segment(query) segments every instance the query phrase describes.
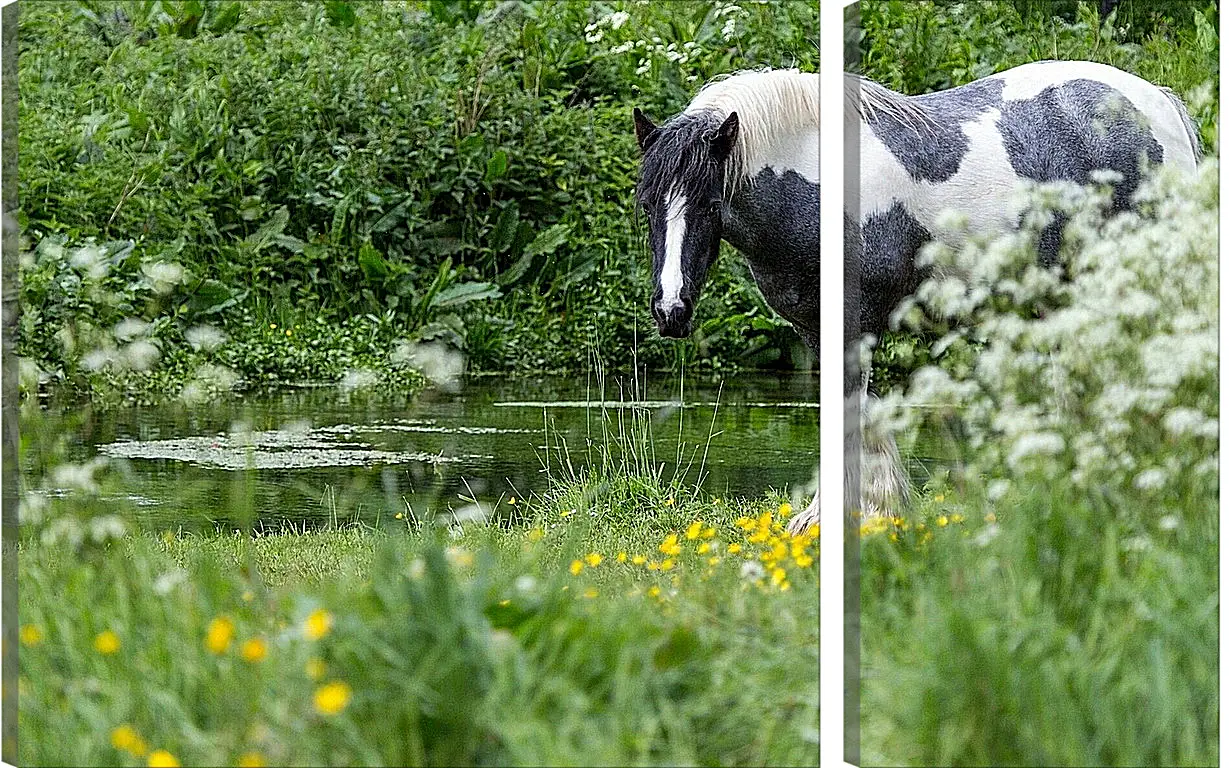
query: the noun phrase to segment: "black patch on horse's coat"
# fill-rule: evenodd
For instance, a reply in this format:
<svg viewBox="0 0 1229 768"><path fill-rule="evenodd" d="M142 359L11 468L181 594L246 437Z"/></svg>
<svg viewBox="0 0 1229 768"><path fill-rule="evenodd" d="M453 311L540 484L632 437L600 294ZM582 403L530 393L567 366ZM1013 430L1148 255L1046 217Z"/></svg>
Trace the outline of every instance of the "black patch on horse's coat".
<svg viewBox="0 0 1229 768"><path fill-rule="evenodd" d="M763 168L730 199L724 229L725 239L744 255L760 290L769 305L791 323L811 349L819 355L819 187L790 168L779 174L770 168Z"/></svg>
<svg viewBox="0 0 1229 768"><path fill-rule="evenodd" d="M999 80L982 80L951 90L908 98L911 105L922 109L926 118L911 116L904 118L882 110L872 110L867 116L867 124L914 180L935 183L945 182L955 175L969 149L968 139L960 124L972 121L989 109L1000 105L1004 83Z"/></svg>
<svg viewBox="0 0 1229 768"><path fill-rule="evenodd" d="M1141 155L1153 163L1162 163L1164 153L1141 112L1116 90L1103 83L1085 79L1078 79L1047 87L1034 98L1005 102L1001 107L1002 115L996 124L1003 137L1003 144L1013 169L1019 176L1041 182L1068 180L1084 185L1090 183L1093 170L1108 169L1121 173L1122 180L1114 185L1113 210L1126 210L1141 179ZM1096 104L1095 110L1066 108L1070 104Z"/></svg>
<svg viewBox="0 0 1229 768"><path fill-rule="evenodd" d="M927 273L916 266L916 253L933 236L905 207L900 201L896 201L888 211L873 213L863 219L861 227L860 281L861 331L879 336L887 329L889 317L900 301L917 290Z"/></svg>

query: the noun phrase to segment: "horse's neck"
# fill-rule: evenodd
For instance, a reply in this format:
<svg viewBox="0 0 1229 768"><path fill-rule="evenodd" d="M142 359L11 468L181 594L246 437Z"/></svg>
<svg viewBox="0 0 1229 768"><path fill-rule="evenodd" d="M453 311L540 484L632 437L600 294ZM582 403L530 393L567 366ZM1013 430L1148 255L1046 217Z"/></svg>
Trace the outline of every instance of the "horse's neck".
<svg viewBox="0 0 1229 768"><path fill-rule="evenodd" d="M779 175L772 168L764 168L730 197L728 217L724 224L724 238L743 254L766 301L801 331L818 329L819 245L819 187L792 169Z"/></svg>
<svg viewBox="0 0 1229 768"><path fill-rule="evenodd" d="M729 201L729 214L724 224L724 238L748 258L754 267L769 269L784 257L797 253L818 257L818 186L791 169L780 175L770 168L763 168L755 178L738 188Z"/></svg>

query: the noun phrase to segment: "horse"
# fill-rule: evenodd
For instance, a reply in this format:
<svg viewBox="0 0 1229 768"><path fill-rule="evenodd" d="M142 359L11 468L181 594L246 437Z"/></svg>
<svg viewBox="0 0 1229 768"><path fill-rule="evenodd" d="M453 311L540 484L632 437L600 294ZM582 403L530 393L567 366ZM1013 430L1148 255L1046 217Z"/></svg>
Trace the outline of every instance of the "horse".
<svg viewBox="0 0 1229 768"><path fill-rule="evenodd" d="M865 401L869 387L869 368L858 366L851 345L881 337L895 308L930 275L915 259L922 246L936 238L958 249L969 235L995 235L1019 226L1024 212L1017 190L1023 183L1065 181L1088 184L1102 171L1113 171L1112 210L1119 213L1132 207L1132 195L1149 167L1164 165L1192 173L1201 157L1200 141L1185 105L1173 91L1107 65L1083 61L1046 61L1021 65L949 90L908 97L864 78L845 74L845 133L860 143L859 192L846 196L846 398ZM865 517L884 513L908 496L908 481L893 440L882 434L848 455L862 455L859 510ZM1042 265L1057 267L1064 218L1057 216L1039 233L1038 256ZM970 226L964 232L952 233L937 226L940 215L960 213Z"/></svg>
<svg viewBox="0 0 1229 768"><path fill-rule="evenodd" d="M658 127L637 108L633 112L635 132L642 156L636 201L647 217L654 284L650 311L661 337L683 338L691 334L694 308L723 238L743 256L765 301L790 323L818 358L819 347L819 76L794 69L744 71L706 84L682 112ZM818 494L809 506L790 520L788 530L799 534L819 518Z"/></svg>

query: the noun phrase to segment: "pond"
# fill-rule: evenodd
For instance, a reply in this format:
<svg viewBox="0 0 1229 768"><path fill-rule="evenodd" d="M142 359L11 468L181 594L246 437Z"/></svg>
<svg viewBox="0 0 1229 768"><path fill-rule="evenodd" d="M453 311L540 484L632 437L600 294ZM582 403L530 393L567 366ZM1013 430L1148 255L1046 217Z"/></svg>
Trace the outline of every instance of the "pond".
<svg viewBox="0 0 1229 768"><path fill-rule="evenodd" d="M149 529L204 530L247 523L274 530L357 520L381 527L394 519L504 509L510 499L545 492L555 480L574 476L593 461L610 460L651 466L664 477L719 495L757 497L772 489L798 495L813 483L818 451L817 376L742 373L724 378L687 376L681 381L651 374L647 382L630 376L518 378L468 377L454 391L428 390L415 397L328 387L303 387L248 394L192 407L180 403L97 412L73 408L69 455L79 461L101 454L117 460L123 493L107 496L126 517ZM22 430L48 429L61 417L49 414L22 422ZM55 495L72 492L52 487L43 492Z"/></svg>

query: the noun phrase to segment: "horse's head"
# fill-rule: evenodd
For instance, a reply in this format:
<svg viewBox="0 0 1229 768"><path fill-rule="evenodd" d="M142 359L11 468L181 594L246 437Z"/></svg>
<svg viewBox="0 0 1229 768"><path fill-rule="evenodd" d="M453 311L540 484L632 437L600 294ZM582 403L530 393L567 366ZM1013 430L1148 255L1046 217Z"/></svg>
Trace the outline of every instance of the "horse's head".
<svg viewBox="0 0 1229 768"><path fill-rule="evenodd" d="M718 254L726 203L723 196L727 160L737 140L739 125L737 113L731 112L727 118L708 110L684 113L658 128L638 108L634 111L636 136L642 153L641 175L636 199L647 215L655 288L652 298L651 312L661 336L683 338L691 334L693 311L708 272Z"/></svg>

